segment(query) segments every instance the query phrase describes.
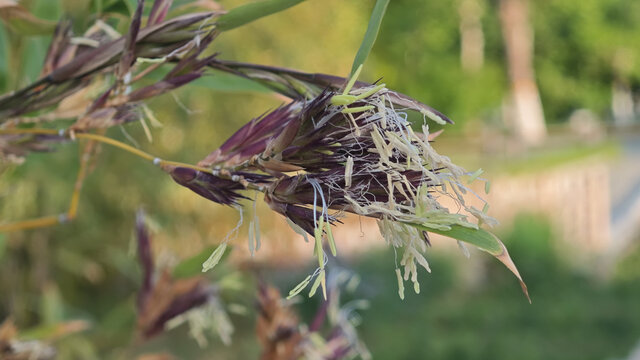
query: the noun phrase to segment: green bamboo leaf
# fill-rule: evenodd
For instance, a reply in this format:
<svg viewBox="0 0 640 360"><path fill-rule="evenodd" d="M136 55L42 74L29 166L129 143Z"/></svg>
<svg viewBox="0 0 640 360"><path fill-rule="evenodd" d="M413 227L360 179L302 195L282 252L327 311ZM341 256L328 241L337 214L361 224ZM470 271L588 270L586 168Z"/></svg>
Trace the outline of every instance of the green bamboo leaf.
<svg viewBox="0 0 640 360"><path fill-rule="evenodd" d="M408 224L419 229L449 237L473 245L497 258L501 262L516 276L519 281L523 291L530 303L531 302L526 285L522 279L504 244L493 234L483 229L475 229L466 227L459 225L450 225L451 230L442 230L419 224Z"/></svg>
<svg viewBox="0 0 640 360"><path fill-rule="evenodd" d="M287 9L300 3L306 0L266 0L258 2L250 3L235 8L220 17L217 22L217 28L221 31L227 31L261 18Z"/></svg>
<svg viewBox="0 0 640 360"><path fill-rule="evenodd" d="M378 34L381 24L383 18L390 0L377 0L372 13L364 38L356 55L352 66L351 75L355 73L356 69L365 62L374 44Z"/></svg>

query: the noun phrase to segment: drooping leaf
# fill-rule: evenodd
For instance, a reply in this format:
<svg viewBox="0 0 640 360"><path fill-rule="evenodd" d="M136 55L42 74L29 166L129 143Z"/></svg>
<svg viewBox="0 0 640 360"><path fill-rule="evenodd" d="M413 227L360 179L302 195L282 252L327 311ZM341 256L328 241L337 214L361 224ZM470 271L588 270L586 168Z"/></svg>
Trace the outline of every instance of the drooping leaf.
<svg viewBox="0 0 640 360"><path fill-rule="evenodd" d="M363 40L354 60L351 72L352 76L357 68L365 62L375 42L385 13L390 0L377 0L375 5Z"/></svg>
<svg viewBox="0 0 640 360"><path fill-rule="evenodd" d="M419 229L449 237L473 245L497 258L501 262L516 276L519 281L523 291L529 301L531 302L526 285L522 279L504 244L493 234L483 229L476 229L465 227L458 225L450 225L451 230L446 231L418 224L409 224Z"/></svg>
<svg viewBox="0 0 640 360"><path fill-rule="evenodd" d="M249 3L235 8L220 17L217 22L217 28L221 31L227 31L261 18L287 9L306 0L265 0L260 2Z"/></svg>

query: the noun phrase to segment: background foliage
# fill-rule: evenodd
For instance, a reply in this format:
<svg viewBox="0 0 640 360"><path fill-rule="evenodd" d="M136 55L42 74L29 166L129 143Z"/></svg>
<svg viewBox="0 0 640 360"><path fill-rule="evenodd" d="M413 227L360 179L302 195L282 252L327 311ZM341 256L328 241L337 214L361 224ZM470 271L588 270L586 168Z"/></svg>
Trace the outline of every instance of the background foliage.
<svg viewBox="0 0 640 360"><path fill-rule="evenodd" d="M542 216L520 216L514 225L501 231L529 286L534 305L528 305L516 288L509 273L477 256L462 266L458 254L452 257L433 251L434 274L424 278L422 295L411 295L403 302L397 298L393 265L376 252L345 263L362 276L362 288L353 297L370 299L372 309L363 314L362 335L376 359L513 359L594 359L624 358L640 340L640 275L638 250L620 263L609 280L603 281L591 270L570 263L553 248L554 233ZM60 358L97 359L128 345L134 317L133 294L139 286L140 270L128 251L131 243L135 210L144 203L158 229L155 251L169 263L195 254L216 242L235 225L237 214L180 189L151 165L106 147L94 171L88 177L81 202L81 216L70 225L0 236L0 320L11 314L22 329L41 330L62 320L81 318L92 322L91 330L60 340ZM457 121L443 136L462 131L472 136L479 123L500 123L500 108L508 88L496 0L482 1L486 64L477 72L469 74L460 68L458 2L394 0L390 3L376 44L365 68L363 78L371 82L382 76L390 87L430 104ZM531 2L535 35L537 79L548 122L563 124L575 109L591 109L604 123L611 122L611 87L616 79L629 85L637 98L640 84L640 3L626 0L544 0ZM225 58L347 76L373 6L372 1L308 1L289 10L224 34L213 45ZM193 160L202 158L248 120L284 101L259 89L251 91L222 75L205 77L192 86L149 103L163 127L154 130L154 140L150 144L137 124L126 129L147 150L164 158ZM31 154L25 165L6 169L0 178L0 219L9 221L56 213L66 206L78 165L77 148L66 143L54 154ZM8 92L37 78L49 39L44 36L14 37L0 23L0 93ZM260 352L253 337L253 317L232 316L238 329L230 348L213 339L206 349L198 349L182 327L148 345L150 349L167 348L186 357L253 359ZM76 1L24 0L24 4L42 19L56 20L68 11L81 29L99 9L128 14L134 2L115 0ZM254 294L253 277L246 273L238 281L245 284L227 300L252 307ZM302 274L282 274L282 270L265 268L261 274L288 290ZM268 218L262 222L266 236L278 240L281 218ZM489 166L493 159L483 156L475 165ZM245 1L219 1L230 9ZM209 276L218 279L232 269L222 269ZM316 304L310 300L302 312L309 315ZM112 128L110 135L125 141L125 136ZM292 260L283 255L283 266Z"/></svg>

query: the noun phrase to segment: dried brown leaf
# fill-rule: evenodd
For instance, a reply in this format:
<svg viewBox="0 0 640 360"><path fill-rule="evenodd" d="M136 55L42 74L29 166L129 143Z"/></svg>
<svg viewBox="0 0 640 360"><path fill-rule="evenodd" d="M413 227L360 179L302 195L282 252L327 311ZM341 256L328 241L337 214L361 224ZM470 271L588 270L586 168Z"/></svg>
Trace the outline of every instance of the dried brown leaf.
<svg viewBox="0 0 640 360"><path fill-rule="evenodd" d="M261 356L261 360L270 360L297 359L303 354L300 345L303 339L298 328L299 323L297 315L287 306L283 305L283 300L278 290L273 287L264 285L260 287L258 295L258 309L259 315L256 326L256 334L263 350Z"/></svg>
<svg viewBox="0 0 640 360"><path fill-rule="evenodd" d="M160 277L156 282L151 293L141 305L141 309L138 315L138 332L142 338L148 338L157 334L163 330L165 323L174 317L205 303L211 292L204 277L196 277L174 280L171 276L169 272L165 270L161 273Z"/></svg>

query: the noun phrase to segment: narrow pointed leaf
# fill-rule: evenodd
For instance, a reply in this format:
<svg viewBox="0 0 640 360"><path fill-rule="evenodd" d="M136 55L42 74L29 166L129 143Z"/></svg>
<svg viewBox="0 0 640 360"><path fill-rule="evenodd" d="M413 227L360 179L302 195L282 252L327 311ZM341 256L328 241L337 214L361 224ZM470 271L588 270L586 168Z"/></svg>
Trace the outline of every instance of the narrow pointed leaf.
<svg viewBox="0 0 640 360"><path fill-rule="evenodd" d="M449 237L475 246L484 251L489 253L495 257L501 262L516 276L519 281L523 291L529 301L531 302L526 285L522 279L504 244L494 235L486 230L469 228L458 225L450 225L451 230L445 231L418 224L409 224L419 229Z"/></svg>
<svg viewBox="0 0 640 360"><path fill-rule="evenodd" d="M377 0L375 5L363 40L354 60L351 72L352 75L360 65L364 64L376 40L380 27L383 18L390 0Z"/></svg>

